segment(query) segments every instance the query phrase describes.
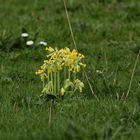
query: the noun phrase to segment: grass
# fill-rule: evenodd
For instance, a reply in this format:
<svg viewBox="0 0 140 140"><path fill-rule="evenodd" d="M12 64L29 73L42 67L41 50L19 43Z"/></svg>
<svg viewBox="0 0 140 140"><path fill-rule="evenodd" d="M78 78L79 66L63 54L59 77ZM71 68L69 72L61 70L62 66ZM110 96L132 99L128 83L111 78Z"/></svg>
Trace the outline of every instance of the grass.
<svg viewBox="0 0 140 140"><path fill-rule="evenodd" d="M132 72L137 55L140 48L140 43L139 39L140 33L139 29L140 27L140 4L139 0L94 0L79 0L75 1L71 0L67 1L67 5L77 45L79 51L86 55L86 63L89 65L86 71L95 93L99 97L98 102L92 94L85 79L86 87L82 95L77 94L71 97L65 97L62 99L57 99L52 102L45 99L41 99L37 96L40 95L42 86L39 79L35 74L35 72L41 64L45 56L43 47L29 48L23 48L21 41L19 38L22 30L26 30L31 34L31 38L35 40L46 39L49 45L61 48L66 46L74 48L69 29L62 0L46 1L30 0L26 1L22 0L12 0L10 3L9 0L0 0L0 86L0 138L4 140L30 139L67 140L84 140L88 139L103 140L139 140L140 134L140 114L139 110L140 106L140 96L139 92L140 88L140 62L138 62L129 95L125 103L121 97L127 93ZM98 73L98 70L103 73ZM85 78L82 75L83 81Z"/></svg>

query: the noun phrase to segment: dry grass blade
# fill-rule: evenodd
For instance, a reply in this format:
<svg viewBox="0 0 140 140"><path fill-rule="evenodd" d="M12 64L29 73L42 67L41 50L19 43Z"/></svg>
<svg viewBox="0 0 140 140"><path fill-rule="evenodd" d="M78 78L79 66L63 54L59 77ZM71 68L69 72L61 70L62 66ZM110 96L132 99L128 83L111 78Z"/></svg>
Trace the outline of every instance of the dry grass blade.
<svg viewBox="0 0 140 140"><path fill-rule="evenodd" d="M126 100L129 94L131 89L132 83L134 76L136 68L140 54L140 49L139 52L136 58L134 66L132 72L130 81L127 93L126 92L125 100Z"/></svg>
<svg viewBox="0 0 140 140"><path fill-rule="evenodd" d="M77 45L75 40L74 35L71 24L69 16L67 9L66 2L67 1L63 0L65 9L65 11L68 23L71 34L74 45L77 50Z"/></svg>
<svg viewBox="0 0 140 140"><path fill-rule="evenodd" d="M74 45L77 50L78 50L77 47L76 41L75 40L74 35L71 24L69 16L67 9L66 2L67 1L63 0L65 9L65 11L67 18L68 23L71 34ZM85 71L84 70L84 74L87 81L92 94L93 95L94 95L97 100L98 98L95 94L92 87L87 75Z"/></svg>
<svg viewBox="0 0 140 140"><path fill-rule="evenodd" d="M92 86L86 73L84 69L84 74L87 81L92 94L92 96L93 94L95 98L99 101L98 97L96 96L93 90Z"/></svg>

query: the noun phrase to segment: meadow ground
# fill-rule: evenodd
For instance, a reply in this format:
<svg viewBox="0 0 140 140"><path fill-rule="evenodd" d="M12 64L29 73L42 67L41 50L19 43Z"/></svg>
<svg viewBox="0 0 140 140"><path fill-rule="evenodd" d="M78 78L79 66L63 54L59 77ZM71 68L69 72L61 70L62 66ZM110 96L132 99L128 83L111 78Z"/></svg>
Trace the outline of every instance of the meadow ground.
<svg viewBox="0 0 140 140"><path fill-rule="evenodd" d="M81 77L85 82L86 86L83 94L77 94L73 96L55 100L53 102L47 101L38 97L40 95L42 86L39 79L34 73L42 63L42 61L45 57L44 51L44 47L40 47L24 48L21 43L20 34L25 30L30 34L32 39L37 40L43 39L47 40L48 45L55 46L62 48L67 46L73 49L74 47L69 30L62 0L16 0L0 0L0 140L17 140L21 139L32 140L81 140L139 140L140 136L140 76L140 62L138 62L129 96L124 104L124 98L128 89L131 75L135 60L140 48L140 0L134 0L71 0L67 1L68 10L76 40L79 52L85 54L86 58L87 67L86 71L94 91L98 97L99 101L92 95L85 77Z"/></svg>

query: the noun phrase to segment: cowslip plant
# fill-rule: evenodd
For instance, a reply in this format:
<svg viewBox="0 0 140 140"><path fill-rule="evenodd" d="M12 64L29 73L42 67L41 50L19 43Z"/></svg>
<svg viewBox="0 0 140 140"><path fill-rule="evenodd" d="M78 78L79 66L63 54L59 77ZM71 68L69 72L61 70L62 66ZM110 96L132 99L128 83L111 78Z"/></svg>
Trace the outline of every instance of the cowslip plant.
<svg viewBox="0 0 140 140"><path fill-rule="evenodd" d="M86 57L82 54L77 52L79 51L75 50L77 49L73 49L72 51L68 48L57 49L57 48L48 47L45 49L47 54L43 64L40 68L36 73L38 75L39 75L43 84L43 88L42 93L47 94L51 94L56 96L58 95L62 96L69 91L73 92L73 93L77 91L78 89L81 93L84 87L84 83L80 80L78 78L78 73L80 73L82 69L86 67L86 64L83 63L83 59Z"/></svg>

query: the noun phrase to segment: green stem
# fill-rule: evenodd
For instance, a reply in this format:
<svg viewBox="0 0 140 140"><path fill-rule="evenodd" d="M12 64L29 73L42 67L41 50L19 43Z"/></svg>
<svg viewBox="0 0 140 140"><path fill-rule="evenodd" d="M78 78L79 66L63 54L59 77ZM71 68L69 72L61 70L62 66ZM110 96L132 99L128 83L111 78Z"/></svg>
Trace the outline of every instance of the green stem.
<svg viewBox="0 0 140 140"><path fill-rule="evenodd" d="M45 84L44 79L43 81L43 90L45 86Z"/></svg>
<svg viewBox="0 0 140 140"><path fill-rule="evenodd" d="M53 79L53 75L51 71L51 75L52 87L52 95L54 92L54 88Z"/></svg>
<svg viewBox="0 0 140 140"><path fill-rule="evenodd" d="M74 73L74 79L72 80L76 80L76 73Z"/></svg>
<svg viewBox="0 0 140 140"><path fill-rule="evenodd" d="M56 95L57 90L56 81L57 80L56 77L56 72L54 72L54 94Z"/></svg>
<svg viewBox="0 0 140 140"><path fill-rule="evenodd" d="M50 80L49 73L48 71L48 73L48 84Z"/></svg>
<svg viewBox="0 0 140 140"><path fill-rule="evenodd" d="M48 77L47 82L49 83L50 82L50 78L49 71L48 72Z"/></svg>
<svg viewBox="0 0 140 140"><path fill-rule="evenodd" d="M68 69L69 81L71 78L71 73L69 69Z"/></svg>
<svg viewBox="0 0 140 140"><path fill-rule="evenodd" d="M59 94L60 90L60 72L58 70L57 75L57 91Z"/></svg>
<svg viewBox="0 0 140 140"><path fill-rule="evenodd" d="M66 79L67 73L66 66L64 69L64 82Z"/></svg>

